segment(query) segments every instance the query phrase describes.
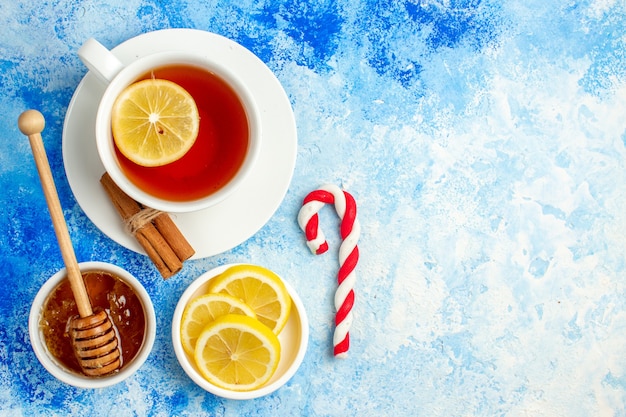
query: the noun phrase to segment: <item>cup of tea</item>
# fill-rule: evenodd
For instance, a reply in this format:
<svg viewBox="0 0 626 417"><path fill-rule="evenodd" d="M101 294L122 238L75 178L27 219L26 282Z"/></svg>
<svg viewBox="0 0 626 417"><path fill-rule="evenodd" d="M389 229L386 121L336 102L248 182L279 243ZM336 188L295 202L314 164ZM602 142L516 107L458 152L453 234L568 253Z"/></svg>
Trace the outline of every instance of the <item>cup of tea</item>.
<svg viewBox="0 0 626 417"><path fill-rule="evenodd" d="M32 348L39 361L49 373L62 382L80 388L103 388L119 383L132 375L141 367L148 357L152 349L156 335L156 318L153 305L148 294L140 282L127 271L117 266L103 262L83 262L79 264L93 308L103 308L109 315L118 335L121 363L120 369L108 375L95 377L82 374L67 329L69 319L78 313L65 268L61 269L46 281L33 300L29 317L29 334Z"/></svg>
<svg viewBox="0 0 626 417"><path fill-rule="evenodd" d="M260 151L262 137L259 112L250 90L233 69L223 65L218 57L195 53L174 50L147 55L139 58L126 65L95 39L91 38L82 45L78 52L80 59L95 76L107 85L97 109L95 128L95 136L99 156L106 170L116 184L128 195L145 206L167 212L188 212L201 210L221 202L237 189L251 172ZM112 132L112 110L117 97L131 84L149 78L165 79L178 84L192 96L198 109L200 123L198 135L192 147L179 159L161 166L149 167L138 165L127 158L117 149Z"/></svg>

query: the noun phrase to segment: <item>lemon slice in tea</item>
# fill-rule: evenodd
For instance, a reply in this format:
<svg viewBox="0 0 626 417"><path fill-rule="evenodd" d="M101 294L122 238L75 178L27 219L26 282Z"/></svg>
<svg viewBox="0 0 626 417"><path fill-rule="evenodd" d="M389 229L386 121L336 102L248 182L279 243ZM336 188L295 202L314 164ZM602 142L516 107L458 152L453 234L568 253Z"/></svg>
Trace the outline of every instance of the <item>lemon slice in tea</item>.
<svg viewBox="0 0 626 417"><path fill-rule="evenodd" d="M254 318L235 314L229 314L218 318L207 326L198 338L195 350L194 359L199 370L203 377L216 386L235 391L248 391L256 389L268 382L278 367L281 351L280 343L276 335L266 326Z"/></svg>
<svg viewBox="0 0 626 417"><path fill-rule="evenodd" d="M132 84L122 91L115 101L112 111L112 131L115 143L122 154L136 164L147 167L164 165L176 161L186 154L195 142L199 131L199 113L193 97L180 85L164 79L146 79Z"/></svg>

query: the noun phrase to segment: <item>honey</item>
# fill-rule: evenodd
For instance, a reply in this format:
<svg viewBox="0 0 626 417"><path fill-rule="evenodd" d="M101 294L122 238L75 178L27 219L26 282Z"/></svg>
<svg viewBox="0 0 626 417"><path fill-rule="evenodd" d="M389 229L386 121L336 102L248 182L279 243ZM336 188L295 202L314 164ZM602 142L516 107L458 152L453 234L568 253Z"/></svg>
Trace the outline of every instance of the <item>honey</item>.
<svg viewBox="0 0 626 417"><path fill-rule="evenodd" d="M146 326L144 310L141 301L132 288L118 277L103 271L86 271L82 273L93 310L104 309L111 319L118 332L122 365L121 369L128 365L138 353L144 340ZM78 312L69 281L66 277L54 289L45 301L40 321L40 326L48 350L62 365L77 373L82 373L71 343L69 332L69 324L71 319L78 316Z"/></svg>

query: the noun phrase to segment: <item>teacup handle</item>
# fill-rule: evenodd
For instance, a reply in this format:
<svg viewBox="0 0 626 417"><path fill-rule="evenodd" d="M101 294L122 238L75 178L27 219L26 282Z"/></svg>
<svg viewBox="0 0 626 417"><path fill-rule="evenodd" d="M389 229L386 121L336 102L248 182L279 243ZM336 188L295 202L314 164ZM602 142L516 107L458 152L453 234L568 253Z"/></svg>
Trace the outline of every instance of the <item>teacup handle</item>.
<svg viewBox="0 0 626 417"><path fill-rule="evenodd" d="M110 51L94 38L90 38L78 49L78 56L88 69L92 72L102 81L106 84L109 84L113 79L124 67L121 61Z"/></svg>

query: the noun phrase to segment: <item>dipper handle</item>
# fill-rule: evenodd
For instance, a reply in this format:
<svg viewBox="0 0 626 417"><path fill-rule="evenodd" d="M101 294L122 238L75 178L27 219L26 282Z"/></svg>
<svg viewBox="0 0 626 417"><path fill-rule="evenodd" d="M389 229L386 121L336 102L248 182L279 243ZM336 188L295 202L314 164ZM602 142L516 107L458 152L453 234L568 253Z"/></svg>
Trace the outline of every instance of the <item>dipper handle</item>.
<svg viewBox="0 0 626 417"><path fill-rule="evenodd" d="M87 317L93 315L93 311L90 302L75 254L56 188L43 143L41 133L45 126L45 120L42 114L36 110L27 110L18 117L18 126L21 132L29 138L30 143L44 193L60 249L66 268L72 291L81 317Z"/></svg>

